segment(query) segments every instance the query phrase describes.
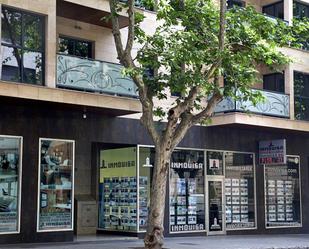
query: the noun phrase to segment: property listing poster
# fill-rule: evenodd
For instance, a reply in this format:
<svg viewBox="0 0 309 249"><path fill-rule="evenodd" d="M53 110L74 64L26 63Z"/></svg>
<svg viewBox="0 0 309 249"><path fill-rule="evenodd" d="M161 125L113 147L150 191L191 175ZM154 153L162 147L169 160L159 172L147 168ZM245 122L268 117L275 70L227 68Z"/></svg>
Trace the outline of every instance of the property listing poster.
<svg viewBox="0 0 309 249"><path fill-rule="evenodd" d="M225 159L226 161L225 192L226 204L226 228L232 230L232 229L255 228L255 213L254 180L254 169L253 158L252 154L240 153L226 153Z"/></svg>
<svg viewBox="0 0 309 249"><path fill-rule="evenodd" d="M205 219L204 186L204 155L202 151L184 150L177 150L172 154L170 168L170 195L169 197L170 201L169 205L170 223L170 232L195 231L200 231L205 230Z"/></svg>
<svg viewBox="0 0 309 249"><path fill-rule="evenodd" d="M299 163L299 157L293 157L289 156L287 159L287 164L283 165L265 165L265 185L266 207L266 227L277 227L300 226L301 222L300 206Z"/></svg>
<svg viewBox="0 0 309 249"><path fill-rule="evenodd" d="M135 231L137 230L137 189L136 166L136 147L129 147L125 148L102 150L100 153L100 167L99 210L99 228L106 230Z"/></svg>

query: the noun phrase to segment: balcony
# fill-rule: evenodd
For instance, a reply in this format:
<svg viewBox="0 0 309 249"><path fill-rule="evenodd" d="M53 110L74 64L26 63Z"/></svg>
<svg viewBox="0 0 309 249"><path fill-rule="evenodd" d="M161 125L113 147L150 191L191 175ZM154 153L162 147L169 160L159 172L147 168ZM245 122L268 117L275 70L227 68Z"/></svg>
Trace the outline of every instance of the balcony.
<svg viewBox="0 0 309 249"><path fill-rule="evenodd" d="M95 60L86 59L77 57L60 54L57 54L57 74L56 83L57 87L90 92L111 94L112 95L132 97L137 99L137 88L131 78L122 75L121 71L123 67L121 65Z"/></svg>
<svg viewBox="0 0 309 249"><path fill-rule="evenodd" d="M261 91L266 101L258 103L255 107L251 101L244 101L234 100L229 97L222 100L217 106L214 113L238 112L247 112L264 115L285 118L290 118L290 99L289 95L284 94L280 93L267 91L263 90L253 89L253 91ZM240 92L239 95L240 97Z"/></svg>

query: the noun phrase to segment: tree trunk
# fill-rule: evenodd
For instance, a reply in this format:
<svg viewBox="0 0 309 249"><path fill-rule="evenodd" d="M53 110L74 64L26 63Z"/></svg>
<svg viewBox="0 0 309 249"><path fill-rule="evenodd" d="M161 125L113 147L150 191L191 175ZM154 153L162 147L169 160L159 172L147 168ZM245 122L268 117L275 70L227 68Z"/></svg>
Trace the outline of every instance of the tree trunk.
<svg viewBox="0 0 309 249"><path fill-rule="evenodd" d="M164 230L163 226L165 205L166 189L167 180L170 158L171 154L171 150L166 148L165 146L156 146L155 153L155 162L153 174L151 191L150 196L150 208L148 218L148 225L147 232L144 239L145 247L147 249L162 249L164 236L163 235Z"/></svg>

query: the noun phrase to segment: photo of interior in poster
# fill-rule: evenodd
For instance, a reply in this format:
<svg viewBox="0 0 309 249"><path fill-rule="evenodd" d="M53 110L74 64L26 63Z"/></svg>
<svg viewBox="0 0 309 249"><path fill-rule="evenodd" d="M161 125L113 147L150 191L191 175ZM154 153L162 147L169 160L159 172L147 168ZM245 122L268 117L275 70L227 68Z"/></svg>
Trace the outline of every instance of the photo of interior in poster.
<svg viewBox="0 0 309 249"><path fill-rule="evenodd" d="M74 141L66 140L40 139L40 162L39 169L40 173L39 200L39 209L38 230L44 231L49 230L69 230L73 229L72 219L73 199L73 186L74 178L73 180L74 160Z"/></svg>
<svg viewBox="0 0 309 249"><path fill-rule="evenodd" d="M8 137L0 136L0 233L14 232L18 231L19 209L20 209L19 204L20 193L19 192L21 160L20 156L21 148L21 138L15 137Z"/></svg>

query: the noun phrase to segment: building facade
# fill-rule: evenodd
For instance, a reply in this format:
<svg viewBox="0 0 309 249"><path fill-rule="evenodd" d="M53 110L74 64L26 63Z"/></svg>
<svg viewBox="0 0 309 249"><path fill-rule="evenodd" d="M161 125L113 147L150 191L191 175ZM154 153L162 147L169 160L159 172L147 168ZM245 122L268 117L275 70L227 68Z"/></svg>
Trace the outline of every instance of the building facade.
<svg viewBox="0 0 309 249"><path fill-rule="evenodd" d="M110 12L107 0L32 0L26 1L0 0L1 10L0 124L0 243L63 241L72 241L75 235L103 233L123 234L142 237L146 229L154 151L151 140L138 120L141 109L132 80L121 75L121 67L118 63L110 23L100 20ZM309 196L306 190L309 186L309 132L309 56L307 43L300 49L284 48L283 52L295 59L280 73L271 73L263 67L259 69L263 83L254 85L255 91L263 91L267 101L256 106L225 99L220 103L210 125L193 127L173 153L170 166L165 211L165 236L233 234L309 233ZM272 18L280 18L290 23L293 17L309 16L309 2L286 0L236 1L228 1L229 6L254 5L256 9ZM150 32L155 29L155 12L139 8L147 16L142 25ZM124 36L128 20L125 12L119 16ZM271 160L267 147L277 152L276 160ZM250 115L242 112L244 106L251 111ZM166 103L159 103L165 105L175 97L170 96Z"/></svg>

